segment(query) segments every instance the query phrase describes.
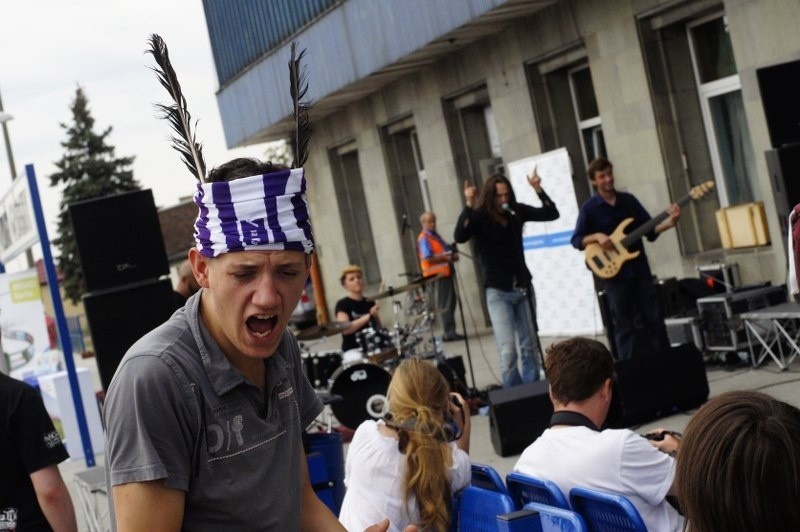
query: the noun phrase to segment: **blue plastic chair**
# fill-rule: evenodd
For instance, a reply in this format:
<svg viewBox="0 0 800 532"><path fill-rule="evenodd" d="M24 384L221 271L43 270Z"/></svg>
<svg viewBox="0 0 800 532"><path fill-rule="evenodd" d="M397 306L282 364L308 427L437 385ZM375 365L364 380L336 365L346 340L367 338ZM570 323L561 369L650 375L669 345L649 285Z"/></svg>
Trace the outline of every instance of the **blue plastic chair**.
<svg viewBox="0 0 800 532"><path fill-rule="evenodd" d="M458 531L463 532L497 532L497 515L506 514L514 511L513 502L507 494L470 485L461 492L458 515Z"/></svg>
<svg viewBox="0 0 800 532"><path fill-rule="evenodd" d="M572 508L584 518L589 532L597 531L602 532L630 531L647 532L647 528L639 513L630 501L624 496L587 488L575 487L570 492L570 501Z"/></svg>
<svg viewBox="0 0 800 532"><path fill-rule="evenodd" d="M542 532L587 532L588 529L586 523L581 515L571 510L556 507L535 502L531 502L524 505L524 510L533 510L538 512L540 517L540 523Z"/></svg>
<svg viewBox="0 0 800 532"><path fill-rule="evenodd" d="M509 494L517 509L522 509L525 504L531 502L535 502L554 507L570 510L569 504L563 493L557 485L551 481L538 478L515 472L510 472L506 478L506 484Z"/></svg>
<svg viewBox="0 0 800 532"><path fill-rule="evenodd" d="M494 468L485 464L471 463L471 485L498 492L503 493L508 495L508 490L503 480Z"/></svg>

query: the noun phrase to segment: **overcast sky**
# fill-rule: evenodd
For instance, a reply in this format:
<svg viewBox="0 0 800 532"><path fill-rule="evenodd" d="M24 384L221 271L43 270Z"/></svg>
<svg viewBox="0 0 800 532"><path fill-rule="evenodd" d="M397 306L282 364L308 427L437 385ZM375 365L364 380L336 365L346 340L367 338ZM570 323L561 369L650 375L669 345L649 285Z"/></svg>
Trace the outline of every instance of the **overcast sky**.
<svg viewBox="0 0 800 532"><path fill-rule="evenodd" d="M48 221L51 226L58 209L58 193L50 189L48 176L56 170L53 163L61 158L66 134L60 123L71 123L70 105L79 84L85 91L98 133L111 126L113 130L107 141L116 148L116 156L135 156L134 175L145 188L152 188L158 207L174 205L179 198L193 193L195 181L168 142L170 131L167 122L155 117L154 102L168 102L166 93L148 67L154 64L151 56L144 53L150 33L159 33L167 44L193 118L199 120L197 134L204 146L204 153L209 169L235 156L263 157L264 144L230 151L226 147L215 96L218 87L201 0L28 0L0 2L0 90L4 109L15 118L7 124L18 174L23 176L26 163L35 167ZM9 188L11 175L4 148L0 145L0 196Z"/></svg>

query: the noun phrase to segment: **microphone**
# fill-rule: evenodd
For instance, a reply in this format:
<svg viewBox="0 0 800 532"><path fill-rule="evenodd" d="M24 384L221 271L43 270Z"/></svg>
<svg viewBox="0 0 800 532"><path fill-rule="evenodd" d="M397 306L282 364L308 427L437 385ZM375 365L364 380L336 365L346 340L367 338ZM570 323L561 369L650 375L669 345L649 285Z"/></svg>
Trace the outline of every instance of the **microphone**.
<svg viewBox="0 0 800 532"><path fill-rule="evenodd" d="M507 213L512 216L516 215L514 210L510 207L508 203L503 203L501 207L503 211Z"/></svg>

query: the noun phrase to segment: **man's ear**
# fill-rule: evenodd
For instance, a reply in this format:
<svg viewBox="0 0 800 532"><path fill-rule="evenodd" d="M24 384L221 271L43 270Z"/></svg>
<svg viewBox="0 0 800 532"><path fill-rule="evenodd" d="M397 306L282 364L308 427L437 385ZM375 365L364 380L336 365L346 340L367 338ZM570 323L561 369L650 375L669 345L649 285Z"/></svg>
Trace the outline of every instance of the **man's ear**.
<svg viewBox="0 0 800 532"><path fill-rule="evenodd" d="M202 288L209 288L208 275L208 270L209 268L208 259L200 253L197 249L193 247L189 251L188 258L191 265L193 274L197 282Z"/></svg>
<svg viewBox="0 0 800 532"><path fill-rule="evenodd" d="M612 393L613 387L613 383L611 378L607 378L604 382L601 388L603 393L604 399L610 401Z"/></svg>

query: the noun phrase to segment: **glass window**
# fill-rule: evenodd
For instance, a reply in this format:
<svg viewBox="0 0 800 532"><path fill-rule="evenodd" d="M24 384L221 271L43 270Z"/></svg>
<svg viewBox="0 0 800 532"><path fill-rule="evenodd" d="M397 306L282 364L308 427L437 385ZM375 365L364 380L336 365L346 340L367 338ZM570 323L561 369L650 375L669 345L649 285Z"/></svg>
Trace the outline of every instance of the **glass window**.
<svg viewBox="0 0 800 532"><path fill-rule="evenodd" d="M690 29L694 48L695 59L700 83L706 83L737 74L737 70L730 38L728 31L727 21L725 17L719 17L695 26Z"/></svg>
<svg viewBox="0 0 800 532"><path fill-rule="evenodd" d="M571 73L571 82L579 121L587 120L598 116L599 113L590 73L588 66L585 66Z"/></svg>
<svg viewBox="0 0 800 532"><path fill-rule="evenodd" d="M752 201L753 196L748 175L755 175L754 158L746 120L741 91L734 91L709 98L708 102L719 154L720 165L725 183L725 189L728 203L733 205Z"/></svg>
<svg viewBox="0 0 800 532"><path fill-rule="evenodd" d="M725 17L721 15L699 20L688 24L688 33L702 114L707 134L711 160L721 205L726 206L754 201L752 181L755 175L755 162L741 94L741 83L738 73Z"/></svg>
<svg viewBox="0 0 800 532"><path fill-rule="evenodd" d="M606 150L602 128L600 125L588 128L582 130L583 143L585 148L587 161L591 161L597 157L604 156L606 155Z"/></svg>
<svg viewBox="0 0 800 532"><path fill-rule="evenodd" d="M585 64L571 69L568 76L571 94L584 157L584 162L587 164L595 158L606 154L603 132L589 66Z"/></svg>

